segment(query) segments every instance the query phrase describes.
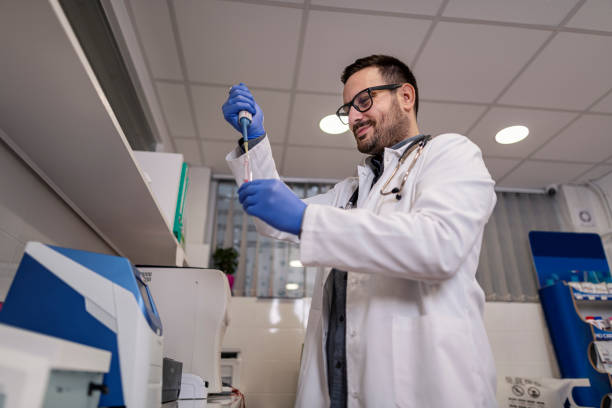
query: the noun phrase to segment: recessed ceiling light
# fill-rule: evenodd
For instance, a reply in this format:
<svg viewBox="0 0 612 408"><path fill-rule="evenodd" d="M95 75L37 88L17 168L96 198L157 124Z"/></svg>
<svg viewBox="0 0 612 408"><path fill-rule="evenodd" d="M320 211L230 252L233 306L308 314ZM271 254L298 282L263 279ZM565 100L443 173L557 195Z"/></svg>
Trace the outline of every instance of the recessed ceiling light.
<svg viewBox="0 0 612 408"><path fill-rule="evenodd" d="M291 291L299 289L299 284L297 283L287 283L286 286L286 290Z"/></svg>
<svg viewBox="0 0 612 408"><path fill-rule="evenodd" d="M319 126L322 131L329 134L340 134L345 132L349 129L348 125L343 124L338 117L334 114L323 117L319 123Z"/></svg>
<svg viewBox="0 0 612 408"><path fill-rule="evenodd" d="M525 126L520 125L514 126L507 127L501 130L496 134L495 139L498 143L503 144L511 144L516 143L526 138L529 133L529 129Z"/></svg>
<svg viewBox="0 0 612 408"><path fill-rule="evenodd" d="M297 267L295 268L303 267L303 266L300 260L291 260L289 264L292 267Z"/></svg>

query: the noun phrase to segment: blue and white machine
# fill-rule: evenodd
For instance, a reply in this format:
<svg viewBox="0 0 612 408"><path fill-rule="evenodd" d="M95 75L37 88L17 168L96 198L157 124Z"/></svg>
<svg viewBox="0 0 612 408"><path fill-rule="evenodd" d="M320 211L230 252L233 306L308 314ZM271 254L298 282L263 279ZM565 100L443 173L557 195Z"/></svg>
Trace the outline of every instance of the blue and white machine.
<svg viewBox="0 0 612 408"><path fill-rule="evenodd" d="M0 322L112 352L110 368L103 381L108 388L108 393L100 398L99 406L126 406L130 408L161 407L163 337L161 322L149 290L136 269L124 258L50 246L32 242L28 244L0 314Z"/></svg>

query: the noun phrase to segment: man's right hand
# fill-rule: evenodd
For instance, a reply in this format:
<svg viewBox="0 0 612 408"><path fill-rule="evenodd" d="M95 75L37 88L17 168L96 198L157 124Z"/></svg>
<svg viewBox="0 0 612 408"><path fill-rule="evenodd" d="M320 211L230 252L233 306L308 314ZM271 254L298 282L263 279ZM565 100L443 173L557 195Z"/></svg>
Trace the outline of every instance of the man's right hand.
<svg viewBox="0 0 612 408"><path fill-rule="evenodd" d="M245 110L252 114L253 118L248 130L248 139L254 139L263 135L266 133L263 126L264 117L263 112L254 99L252 94L245 84L241 83L231 87L227 101L222 106L223 115L226 121L242 134L242 129L238 121L238 112Z"/></svg>

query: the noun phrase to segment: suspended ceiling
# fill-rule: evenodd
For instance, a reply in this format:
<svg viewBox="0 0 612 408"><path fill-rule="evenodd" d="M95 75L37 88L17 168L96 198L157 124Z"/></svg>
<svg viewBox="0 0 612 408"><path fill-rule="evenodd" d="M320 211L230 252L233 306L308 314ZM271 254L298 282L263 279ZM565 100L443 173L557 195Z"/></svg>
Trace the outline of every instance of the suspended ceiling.
<svg viewBox="0 0 612 408"><path fill-rule="evenodd" d="M361 156L350 133L329 136L317 128L321 117L333 113L342 102L339 76L343 68L357 58L375 53L392 54L411 65L419 83L421 102L418 121L421 132L434 134L453 132L464 134L481 147L486 163L499 187L538 188L554 183L583 182L612 172L612 2L599 0L533 0L507 1L473 0L318 0L292 1L240 0L236 1L190 0L164 1L132 0L124 2L146 65L145 79L150 82L168 139L169 149L182 153L190 164L211 167L216 175L230 173L223 156L235 146L239 135L224 122L220 108L232 83L244 82L250 87L265 114L265 123L280 174L286 177L339 179L353 174ZM517 123L530 127L530 136L515 145L498 145L493 138L498 130Z"/></svg>

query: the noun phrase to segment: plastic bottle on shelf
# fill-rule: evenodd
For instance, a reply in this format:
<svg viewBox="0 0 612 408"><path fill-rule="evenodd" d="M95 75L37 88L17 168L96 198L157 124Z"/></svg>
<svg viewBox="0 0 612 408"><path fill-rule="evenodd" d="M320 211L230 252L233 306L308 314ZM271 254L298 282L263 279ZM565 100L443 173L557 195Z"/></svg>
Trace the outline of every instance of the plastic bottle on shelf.
<svg viewBox="0 0 612 408"><path fill-rule="evenodd" d="M601 330L605 330L603 324L601 316L586 316L585 318L585 322L588 323Z"/></svg>
<svg viewBox="0 0 612 408"><path fill-rule="evenodd" d="M589 280L589 276L590 278L588 271L583 271L583 280L581 283L581 291L587 293L595 293L595 291L594 284L590 281Z"/></svg>
<svg viewBox="0 0 612 408"><path fill-rule="evenodd" d="M579 291L582 291L582 286L580 281L579 276L577 273L578 271L572 271L569 282L567 282L569 286ZM576 273L575 275L574 272L576 272Z"/></svg>
<svg viewBox="0 0 612 408"><path fill-rule="evenodd" d="M593 289L595 293L600 294L608 294L608 290L607 286L605 282L603 282L603 276L597 271L589 271L589 279L590 281L593 285Z"/></svg>
<svg viewBox="0 0 612 408"><path fill-rule="evenodd" d="M604 278L604 280L606 284L607 288L609 294L612 294L612 277L608 276Z"/></svg>
<svg viewBox="0 0 612 408"><path fill-rule="evenodd" d="M570 274L568 281L573 282L577 282L581 281L580 275L580 271L578 270L572 270L571 269Z"/></svg>
<svg viewBox="0 0 612 408"><path fill-rule="evenodd" d="M555 284L559 281L559 279L558 275L553 273L547 278L546 278L544 286L547 287L547 286L551 286Z"/></svg>

